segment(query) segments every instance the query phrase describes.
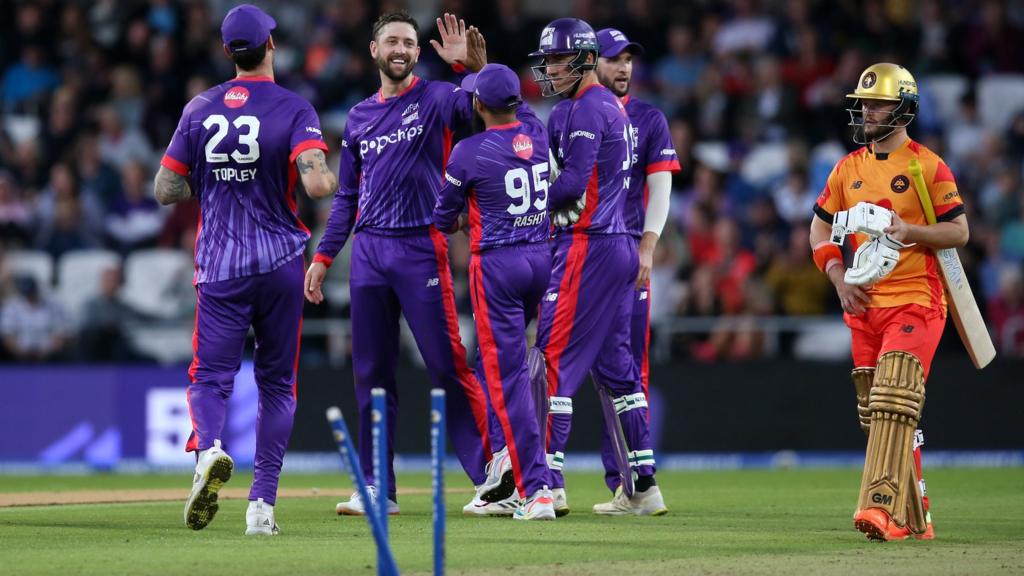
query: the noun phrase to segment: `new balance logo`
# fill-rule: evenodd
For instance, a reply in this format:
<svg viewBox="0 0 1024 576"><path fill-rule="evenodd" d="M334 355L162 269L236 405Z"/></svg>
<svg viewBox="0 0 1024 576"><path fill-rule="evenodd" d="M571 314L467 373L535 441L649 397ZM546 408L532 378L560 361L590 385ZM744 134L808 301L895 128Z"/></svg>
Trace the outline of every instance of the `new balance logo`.
<svg viewBox="0 0 1024 576"><path fill-rule="evenodd" d="M439 285L439 279L438 277L434 277L427 280L426 287L435 287Z"/></svg>
<svg viewBox="0 0 1024 576"><path fill-rule="evenodd" d="M549 302L553 302L556 301L558 297L558 293L549 293L544 296L544 300Z"/></svg>
<svg viewBox="0 0 1024 576"><path fill-rule="evenodd" d="M862 186L862 182L861 180L857 180L852 183L851 188L852 189L856 190L861 188Z"/></svg>

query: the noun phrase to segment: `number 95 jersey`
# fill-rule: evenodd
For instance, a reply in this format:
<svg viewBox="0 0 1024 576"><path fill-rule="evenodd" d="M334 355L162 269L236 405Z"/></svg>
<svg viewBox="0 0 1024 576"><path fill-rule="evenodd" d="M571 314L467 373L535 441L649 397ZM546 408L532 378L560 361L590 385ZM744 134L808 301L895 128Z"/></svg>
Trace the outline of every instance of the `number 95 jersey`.
<svg viewBox="0 0 1024 576"><path fill-rule="evenodd" d="M201 213L195 252L195 283L213 282L271 272L304 252L310 233L296 214L295 184L297 180L295 160L301 152L314 148L327 150L316 113L305 99L277 85L268 77L245 77L232 80L210 89L197 96L186 106L161 164L172 171L190 178L193 192L199 200Z"/></svg>
<svg viewBox="0 0 1024 576"><path fill-rule="evenodd" d="M460 141L454 148L446 168L445 181L434 210L434 221L440 229L451 230L464 205L468 203L471 249L475 253L492 247L545 242L549 232L549 220L547 215L549 166L544 125L526 104L522 104L517 111L517 122L493 127Z"/></svg>

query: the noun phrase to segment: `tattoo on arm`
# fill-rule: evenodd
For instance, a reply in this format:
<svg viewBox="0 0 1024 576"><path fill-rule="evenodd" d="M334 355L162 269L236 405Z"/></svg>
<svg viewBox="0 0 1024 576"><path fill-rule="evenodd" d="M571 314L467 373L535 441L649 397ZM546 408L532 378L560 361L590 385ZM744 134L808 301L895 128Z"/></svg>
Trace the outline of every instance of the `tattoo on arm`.
<svg viewBox="0 0 1024 576"><path fill-rule="evenodd" d="M311 172L318 167L321 174L326 174L330 173L327 164L326 157L323 151L318 149L313 149L309 155L302 155L307 157L307 161L303 161L300 157L298 161L298 167L301 174L306 174Z"/></svg>
<svg viewBox="0 0 1024 576"><path fill-rule="evenodd" d="M166 205L181 201L190 198L192 194L187 178L161 165L155 178L154 193L155 197L161 204Z"/></svg>

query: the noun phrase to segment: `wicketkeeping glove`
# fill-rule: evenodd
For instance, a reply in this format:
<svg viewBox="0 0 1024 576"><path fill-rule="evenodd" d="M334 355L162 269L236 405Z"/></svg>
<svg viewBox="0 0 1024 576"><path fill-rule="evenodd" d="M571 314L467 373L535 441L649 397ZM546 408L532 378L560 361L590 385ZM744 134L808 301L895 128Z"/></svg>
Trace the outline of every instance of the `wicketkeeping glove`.
<svg viewBox="0 0 1024 576"><path fill-rule="evenodd" d="M566 227L571 226L576 223L579 219L586 206L586 193L583 193L576 202L564 208L552 212L550 218L555 227Z"/></svg>

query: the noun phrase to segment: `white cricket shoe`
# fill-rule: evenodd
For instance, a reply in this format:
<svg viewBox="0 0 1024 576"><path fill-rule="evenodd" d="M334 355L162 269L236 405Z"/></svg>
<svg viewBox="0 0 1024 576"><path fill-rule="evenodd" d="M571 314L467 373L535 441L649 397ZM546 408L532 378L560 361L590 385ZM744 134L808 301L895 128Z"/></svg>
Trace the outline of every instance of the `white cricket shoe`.
<svg viewBox="0 0 1024 576"><path fill-rule="evenodd" d="M507 445L501 451L494 453L491 460L486 465L487 478L483 484L476 489L480 498L488 502L497 502L508 498L516 492L516 488L512 464Z"/></svg>
<svg viewBox="0 0 1024 576"><path fill-rule="evenodd" d="M365 509L359 491L355 491L347 502L339 502L336 506L336 513L339 515L346 515L361 516L365 515ZM397 502L389 498L387 501L387 511L388 515L398 515L400 511ZM371 500L376 501L377 495L375 486L371 485L367 487Z"/></svg>
<svg viewBox="0 0 1024 576"><path fill-rule="evenodd" d="M514 520L554 520L556 516L554 505L554 499L551 491L545 485L544 488L536 491L532 496L521 502L513 515Z"/></svg>
<svg viewBox="0 0 1024 576"><path fill-rule="evenodd" d="M518 494L514 492L513 495L500 501L491 503L480 498L480 491L478 490L475 496L468 504L463 507L463 515L468 516L512 516L515 512L519 505Z"/></svg>
<svg viewBox="0 0 1024 576"><path fill-rule="evenodd" d="M553 500L553 507L557 517L562 517L567 515L570 513L570 509L567 503L567 496L564 488L556 488L551 489Z"/></svg>
<svg viewBox="0 0 1024 576"><path fill-rule="evenodd" d="M186 526L194 530L200 530L204 528L211 522L219 508L218 501L218 492L230 478L233 470L233 461L229 455L221 449L221 440L215 440L213 447L200 452L198 456L192 488L184 509L184 519Z"/></svg>
<svg viewBox="0 0 1024 576"><path fill-rule="evenodd" d="M279 528L274 519L274 506L265 503L263 498L259 498L255 501L250 501L246 513L246 535L267 535L271 536L279 534Z"/></svg>
<svg viewBox="0 0 1024 576"><path fill-rule="evenodd" d="M620 486L617 490L613 499L609 502L594 505L593 512L599 515L622 516L626 515L649 516L661 516L668 512L658 486L651 486L648 490L641 492L635 492L632 497L626 497Z"/></svg>

